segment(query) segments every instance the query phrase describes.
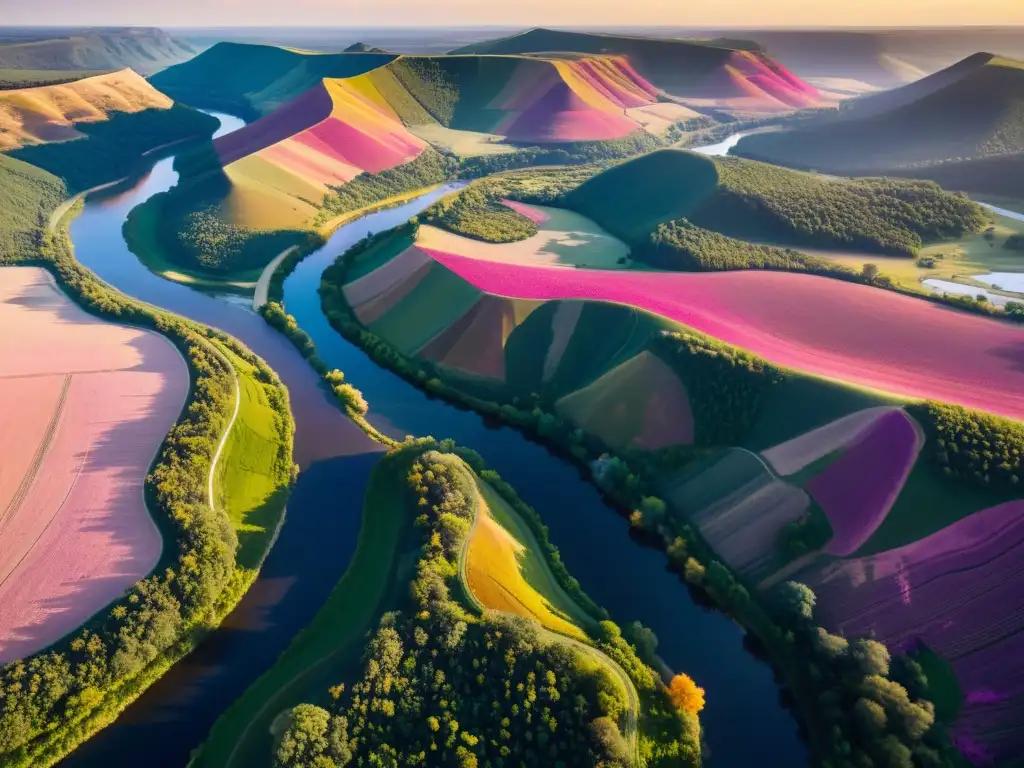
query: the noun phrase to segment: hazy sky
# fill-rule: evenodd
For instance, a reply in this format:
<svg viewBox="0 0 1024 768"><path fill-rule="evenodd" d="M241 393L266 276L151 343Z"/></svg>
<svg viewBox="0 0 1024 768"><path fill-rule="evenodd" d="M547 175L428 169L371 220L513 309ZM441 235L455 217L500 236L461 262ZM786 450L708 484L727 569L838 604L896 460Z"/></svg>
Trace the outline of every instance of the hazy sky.
<svg viewBox="0 0 1024 768"><path fill-rule="evenodd" d="M694 4L683 0L423 0L0 0L2 24L217 26L221 25L355 26L569 25L633 25L656 24L680 26L812 26L816 25L895 26L997 25L1024 24L1024 0L716 0Z"/></svg>

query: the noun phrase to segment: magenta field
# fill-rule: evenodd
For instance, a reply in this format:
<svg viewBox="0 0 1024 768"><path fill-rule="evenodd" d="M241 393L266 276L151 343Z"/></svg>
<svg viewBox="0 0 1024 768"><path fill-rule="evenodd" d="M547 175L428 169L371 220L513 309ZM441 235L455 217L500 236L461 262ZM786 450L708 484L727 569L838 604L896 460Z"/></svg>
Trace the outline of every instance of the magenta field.
<svg viewBox="0 0 1024 768"><path fill-rule="evenodd" d="M1024 327L960 312L883 290L805 274L759 271L696 273L613 272L489 262L437 251L427 251L436 260L484 291L510 297L544 300L587 299L610 301L645 309L752 352L779 365L911 397L933 398L1015 418L1024 418Z"/></svg>
<svg viewBox="0 0 1024 768"><path fill-rule="evenodd" d="M917 427L903 410L896 409L882 415L834 462L804 486L829 519L834 535L825 548L828 554L847 557L861 547L880 525L893 505L915 463L923 443Z"/></svg>
<svg viewBox="0 0 1024 768"><path fill-rule="evenodd" d="M1024 669L1018 662L1024 655L1024 501L1016 501L981 511L920 541L878 555L839 562L806 581L818 595L817 617L827 628L851 637L872 634L893 650L906 650L921 642L950 662L964 694L963 710L956 723L955 736L959 748L977 764L1024 754Z"/></svg>

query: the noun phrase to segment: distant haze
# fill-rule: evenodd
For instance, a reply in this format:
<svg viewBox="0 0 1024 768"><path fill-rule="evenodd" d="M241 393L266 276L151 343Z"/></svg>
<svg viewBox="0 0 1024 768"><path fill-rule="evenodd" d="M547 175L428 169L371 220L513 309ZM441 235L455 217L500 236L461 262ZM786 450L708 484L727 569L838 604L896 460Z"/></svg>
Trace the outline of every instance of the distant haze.
<svg viewBox="0 0 1024 768"><path fill-rule="evenodd" d="M1020 0L863 0L841 3L801 0L718 0L712 3L688 4L673 0L615 0L516 0L512 2L488 3L477 0L230 0L90 0L37 0L33 2L4 2L3 24L12 25L144 25L167 26L258 25L406 26L537 25L592 25L757 26L899 26L1024 25L1024 2Z"/></svg>

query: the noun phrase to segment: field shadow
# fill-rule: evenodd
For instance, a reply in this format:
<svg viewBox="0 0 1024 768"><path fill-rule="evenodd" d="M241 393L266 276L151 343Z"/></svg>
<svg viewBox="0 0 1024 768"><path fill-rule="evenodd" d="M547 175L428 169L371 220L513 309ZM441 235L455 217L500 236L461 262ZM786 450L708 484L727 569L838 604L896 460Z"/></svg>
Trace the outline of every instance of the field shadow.
<svg viewBox="0 0 1024 768"><path fill-rule="evenodd" d="M1019 343L1011 345L1006 345L994 348L991 352L995 356L1007 361L1011 364L1013 370L1019 372L1024 372L1024 326L1022 326L1022 338Z"/></svg>

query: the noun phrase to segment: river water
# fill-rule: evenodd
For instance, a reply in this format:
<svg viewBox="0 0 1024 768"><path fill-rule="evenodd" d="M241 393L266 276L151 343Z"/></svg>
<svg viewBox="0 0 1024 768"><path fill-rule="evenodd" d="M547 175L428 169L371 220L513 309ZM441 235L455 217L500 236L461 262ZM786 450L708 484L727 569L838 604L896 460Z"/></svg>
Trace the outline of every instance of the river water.
<svg viewBox="0 0 1024 768"><path fill-rule="evenodd" d="M380 449L346 419L320 385L318 377L287 340L246 307L165 280L148 271L126 247L120 230L129 210L177 181L170 159L160 161L146 178L125 191L89 201L70 229L78 260L123 292L233 334L269 362L289 388L296 424L296 460L303 468L288 506L287 521L255 585L225 622L201 647L154 685L114 723L61 763L67 766L182 766L221 712L261 674L314 615L349 564L357 538L366 480ZM631 541L627 525L573 467L511 429L486 425L482 417L432 398L380 367L330 328L321 311L317 289L323 269L359 238L403 223L446 191L442 189L405 205L365 217L338 230L325 247L303 260L284 285L286 307L313 339L322 358L362 390L371 406L370 422L391 436L435 435L475 449L540 512L569 569L585 589L621 625L638 619L660 638L659 654L674 671L685 671L707 690L707 706L701 716L713 766L801 766L809 761L794 719L782 704L770 669L743 649L743 632L726 617L696 605L676 576L667 571L665 555ZM215 113L222 121L221 133L240 127L238 119Z"/></svg>

